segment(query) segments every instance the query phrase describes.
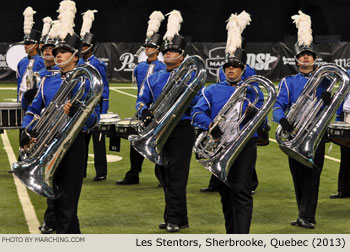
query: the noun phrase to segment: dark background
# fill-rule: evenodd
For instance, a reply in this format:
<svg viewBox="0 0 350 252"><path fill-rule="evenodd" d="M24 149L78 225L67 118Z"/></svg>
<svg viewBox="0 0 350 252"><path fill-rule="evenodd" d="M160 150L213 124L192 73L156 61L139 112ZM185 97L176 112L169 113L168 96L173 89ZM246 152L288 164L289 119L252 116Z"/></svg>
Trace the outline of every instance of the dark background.
<svg viewBox="0 0 350 252"><path fill-rule="evenodd" d="M180 10L184 19L180 33L194 42L221 42L226 41L226 21L232 13L244 10L251 14L252 22L245 30L244 35L248 42L264 42L291 41L295 39L297 30L290 17L300 10L311 16L313 33L315 42L331 42L335 40L350 41L349 25L350 21L350 0L216 0L212 1L194 0L76 0L77 12L75 20L75 32L79 34L82 20L81 13L89 9L95 9L99 11L95 15L95 20L91 31L97 35L100 42L139 42L145 39L148 17L155 10L160 10L164 15L174 9ZM37 12L34 16L35 23L34 28L42 31L42 19L49 15L53 20L57 19L57 11L60 0L2 0L0 4L1 13L0 18L0 42L15 42L23 39L23 11L29 5ZM166 20L164 20L161 27L160 32L164 35L166 26Z"/></svg>

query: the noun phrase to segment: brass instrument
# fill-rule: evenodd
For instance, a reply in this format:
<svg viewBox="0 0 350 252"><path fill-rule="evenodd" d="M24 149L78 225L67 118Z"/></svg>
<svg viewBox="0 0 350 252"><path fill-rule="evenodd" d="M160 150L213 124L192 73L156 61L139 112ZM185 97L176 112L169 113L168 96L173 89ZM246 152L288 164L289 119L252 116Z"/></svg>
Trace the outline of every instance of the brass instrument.
<svg viewBox="0 0 350 252"><path fill-rule="evenodd" d="M206 79L206 72L204 60L198 56L190 56L181 64L172 78L168 82L164 88L161 95L157 99L151 106L150 110L154 117L152 121L147 127L141 128L139 135L130 135L128 139L134 148L145 157L154 162L160 165L166 165L167 161L161 152L164 145L172 131L186 110L193 99L204 84Z"/></svg>
<svg viewBox="0 0 350 252"><path fill-rule="evenodd" d="M286 153L290 157L296 160L306 166L311 168L315 165L314 158L315 152L326 130L328 125L340 104L348 93L350 89L349 82L349 77L345 69L339 66L329 63L318 68L306 84L302 93L295 103L292 106L286 117L287 120L293 125L294 129L292 133L284 132L281 126L279 125L276 131L276 138L282 151ZM328 106L324 106L324 102L320 99L317 98L316 93L317 88L325 77L332 81L327 89L330 93L339 79L340 83L336 93L332 96L332 103Z"/></svg>
<svg viewBox="0 0 350 252"><path fill-rule="evenodd" d="M53 185L53 178L57 167L71 145L100 100L102 95L103 87L103 83L99 73L91 64L84 64L75 68L71 73L69 73L59 89L41 116L35 115L33 120L25 130L36 121L36 125L33 128L33 132L37 132L36 142L32 143L28 149L20 149L21 160L12 164L11 168L14 173L25 185L29 189L43 196L53 199L59 196ZM76 101L80 106L74 116L70 117L64 113L63 107L69 98L72 104ZM87 78L90 84L89 91L84 99L80 100L85 93L86 83ZM74 96L70 98L72 91L78 84L78 90Z"/></svg>
<svg viewBox="0 0 350 252"><path fill-rule="evenodd" d="M222 181L228 185L230 185L227 179L228 174L232 165L242 150L253 134L263 122L274 104L276 97L276 93L275 88L272 82L266 78L262 76L255 75L248 78L238 87L214 119L212 128L218 124L223 133L223 135L218 139L213 139L210 133L207 131L201 133L196 140L194 147L194 151L197 153L198 161L206 168ZM241 123L247 118L244 113L239 119L238 117L240 113L240 105L237 111L237 105L246 100L245 93L248 87L252 88L256 92L256 97L251 106L254 106L258 102L259 96L257 88L250 83L258 83L264 87L268 93L267 98L261 108L259 108L255 116L248 121L241 129L240 127ZM236 121L232 121L232 119L236 119Z"/></svg>

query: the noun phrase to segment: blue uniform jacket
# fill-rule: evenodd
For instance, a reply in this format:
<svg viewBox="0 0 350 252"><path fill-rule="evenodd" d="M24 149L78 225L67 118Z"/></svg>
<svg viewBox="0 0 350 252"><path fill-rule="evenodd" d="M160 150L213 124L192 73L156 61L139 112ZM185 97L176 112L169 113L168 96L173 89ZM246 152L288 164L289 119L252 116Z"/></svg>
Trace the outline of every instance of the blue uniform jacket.
<svg viewBox="0 0 350 252"><path fill-rule="evenodd" d="M108 110L109 106L109 84L106 75L106 65L93 55L87 59L88 62L98 70L102 78L104 87L103 89L102 100L102 107L101 114L106 114ZM78 64L78 66L80 62L79 60Z"/></svg>
<svg viewBox="0 0 350 252"><path fill-rule="evenodd" d="M26 71L29 63L31 59L27 56L26 56L18 63L17 68L17 93L19 93L19 89L22 82L22 79L25 74ZM33 66L33 72L36 72L45 67L44 61L42 57L37 54L34 56L30 58L32 59L34 59L35 60Z"/></svg>
<svg viewBox="0 0 350 252"><path fill-rule="evenodd" d="M228 82L224 81L226 82L217 83L209 86L202 90L202 93L198 102L192 109L192 122L193 126L198 127L205 130L208 130L210 125L215 117L223 107L235 91L237 87L231 86ZM250 87L248 87L245 94L251 103L255 100L256 96L256 92ZM258 88L259 96L257 104L256 102L256 107L259 108L262 106L264 99L263 94L259 88ZM240 118L246 110L248 103L249 102L245 100L238 116ZM244 82L242 81L238 83L238 87ZM252 137L257 137L256 131ZM242 122L241 128L244 126ZM256 83L254 86L258 87Z"/></svg>
<svg viewBox="0 0 350 252"><path fill-rule="evenodd" d="M45 67L39 70L38 72L40 76L41 79L46 76L49 75L53 74L55 70L58 71L59 69L56 65L52 67L51 70L49 70ZM23 110L26 111L28 107L29 103L29 102L24 95L22 98L21 105ZM38 88L40 87L40 83L38 83Z"/></svg>
<svg viewBox="0 0 350 252"><path fill-rule="evenodd" d="M246 64L246 68L245 71L241 77L241 80L244 80L250 76L255 75L256 75L256 74L255 70L248 65L249 64ZM226 80L226 76L223 69L223 67L222 65L219 69L219 71L217 81L218 83L223 82Z"/></svg>
<svg viewBox="0 0 350 252"><path fill-rule="evenodd" d="M166 70L162 70L151 75L145 82L139 93L139 97L137 99L136 105L136 109L140 117L141 117L143 109L148 109L151 104L154 103L161 93L163 89L168 82L175 73L177 69L173 69L170 73ZM192 101L189 107L182 116L180 120L191 120L191 109L197 102L200 96L197 94Z"/></svg>
<svg viewBox="0 0 350 252"><path fill-rule="evenodd" d="M279 89L276 101L273 107L273 121L279 123L280 119L284 118L286 117L285 112L288 112L291 107L296 101L301 94L307 81L309 77L305 77L302 73L299 73L294 75L288 76L282 79L279 84ZM330 83L329 79L323 79L323 80L318 87L316 91L316 96L320 99L322 93L326 90Z"/></svg>
<svg viewBox="0 0 350 252"><path fill-rule="evenodd" d="M152 74L159 71L164 70L165 70L166 67L164 63L163 63L157 59L156 60L150 63L147 61L140 62L135 68L134 71L134 75L136 79L137 89L137 98L139 95L139 91L140 93L141 88L145 82L148 77Z"/></svg>
<svg viewBox="0 0 350 252"><path fill-rule="evenodd" d="M22 124L22 128L24 128L32 121L34 113L40 115L43 108L46 108L60 87L62 83L61 75L59 72L58 74L45 76L45 80L41 83L39 91L33 101L31 107L30 105L23 119ZM99 109L95 109L95 113L92 113L86 122L83 129L84 130L90 129L92 127L99 121ZM88 79L86 85L85 92L82 99L84 99L90 87ZM77 90L79 85L73 90L73 95Z"/></svg>

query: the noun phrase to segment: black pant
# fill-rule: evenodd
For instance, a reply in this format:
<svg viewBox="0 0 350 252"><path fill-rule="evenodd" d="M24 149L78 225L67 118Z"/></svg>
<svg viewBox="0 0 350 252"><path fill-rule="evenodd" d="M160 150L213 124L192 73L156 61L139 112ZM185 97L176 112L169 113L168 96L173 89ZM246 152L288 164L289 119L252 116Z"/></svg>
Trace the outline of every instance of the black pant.
<svg viewBox="0 0 350 252"><path fill-rule="evenodd" d="M208 188L211 188L215 190L219 190L220 186L221 188L221 183L222 183L216 176L212 174L209 183ZM256 171L256 169L254 169L253 178L251 189L251 191L255 191L258 185L258 179Z"/></svg>
<svg viewBox="0 0 350 252"><path fill-rule="evenodd" d="M130 164L131 168L130 169L125 175L124 181L125 180L132 182L139 182L139 174L142 170L142 166L144 159L144 157L130 145ZM161 184L163 184L161 180L160 172L159 171L159 165L156 164L155 167L155 175L160 183Z"/></svg>
<svg viewBox="0 0 350 252"><path fill-rule="evenodd" d="M341 147L341 160L338 178L338 192L340 192L345 195L350 195L350 148L349 148L342 146Z"/></svg>
<svg viewBox="0 0 350 252"><path fill-rule="evenodd" d="M56 234L79 234L80 232L79 222L77 214L78 207L78 203L81 191L83 181L83 177L85 156L85 141L82 133L80 133L65 155L57 169L54 179L54 183L58 188L60 195L58 199L53 200L53 203L56 216Z"/></svg>
<svg viewBox="0 0 350 252"><path fill-rule="evenodd" d="M325 150L325 143L324 139L322 139L316 151L314 159L316 164L318 168L315 167L311 168L307 167L293 159L289 157L289 163L290 169L293 179L296 198L298 209L299 217L303 218L309 221L314 221L316 212L318 197L320 178L321 172L323 167Z"/></svg>
<svg viewBox="0 0 350 252"><path fill-rule="evenodd" d="M231 185L230 187L221 182L220 192L221 198L222 208L225 220L226 234L245 234L249 233L251 223L253 207L253 198L251 192L253 180L254 169L257 156L257 138L252 138L247 143L235 161L230 169L227 179Z"/></svg>
<svg viewBox="0 0 350 252"><path fill-rule="evenodd" d="M86 161L85 162L85 173L84 175L86 176L87 163L88 159L89 147L89 142L92 135L93 142L94 156L94 164L96 172L96 176L98 177L107 175L107 163L106 154L105 139L105 135L101 135L101 139L100 136L100 132L98 131L94 131L94 130L87 133L83 133L85 140L86 147L85 150Z"/></svg>
<svg viewBox="0 0 350 252"><path fill-rule="evenodd" d="M187 211L186 190L189 172L190 163L194 141L194 129L188 120L184 121L180 121L171 134L163 148L163 154L169 163L165 166L160 168L160 172L164 185L165 202L164 219L165 223L171 223L179 225L187 225L188 223Z"/></svg>

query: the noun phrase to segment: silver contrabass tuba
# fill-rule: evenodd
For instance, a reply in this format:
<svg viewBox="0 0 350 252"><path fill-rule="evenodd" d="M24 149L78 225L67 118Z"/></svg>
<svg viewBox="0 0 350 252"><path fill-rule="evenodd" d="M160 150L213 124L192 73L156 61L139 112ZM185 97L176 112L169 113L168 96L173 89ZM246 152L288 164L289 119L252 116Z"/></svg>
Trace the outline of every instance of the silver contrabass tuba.
<svg viewBox="0 0 350 252"><path fill-rule="evenodd" d="M103 85L101 77L99 73L94 67L89 64L85 64L75 68L71 73L69 73L54 97L41 116L35 115L33 120L30 124L36 123L33 128L33 132L37 132L36 141L26 149L20 148L21 161L13 163L11 168L14 173L25 186L31 190L43 196L54 199L59 196L53 185L53 179L55 171L64 155L71 145L100 100L102 95ZM79 108L72 118L64 113L63 107L69 98L72 105L75 101L79 103ZM85 98L81 100L85 92L87 83L88 79L90 84L89 90ZM71 97L72 91L78 89L73 97Z"/></svg>
<svg viewBox="0 0 350 252"><path fill-rule="evenodd" d="M206 72L204 60L198 56L190 56L181 64L172 78L168 82L160 95L154 103L150 106L150 110L154 117L151 123L146 127L140 130L139 135L132 135L128 138L133 147L146 158L160 165L167 165L167 160L162 154L162 149L172 131L186 110L193 99L204 84L206 79Z"/></svg>
<svg viewBox="0 0 350 252"><path fill-rule="evenodd" d="M303 91L297 101L292 106L286 117L286 118L294 127L293 133L284 132L281 126L279 125L276 131L276 138L282 151L286 153L290 157L310 168L315 167L314 158L315 152L326 130L328 125L340 104L348 93L350 89L349 82L349 77L345 69L335 64L328 63L318 68L306 84ZM328 106L324 106L324 102L316 97L316 91L323 79L327 77L330 81L330 84L326 91L332 92L331 91L339 79L339 86L332 98L332 103Z"/></svg>
<svg viewBox="0 0 350 252"><path fill-rule="evenodd" d="M223 132L223 135L218 139L213 139L211 135L208 131L202 132L197 138L194 146L194 150L197 154L198 160L201 164L226 184L230 185L227 179L228 174L231 167L245 145L249 140L253 134L263 122L274 104L276 97L276 93L275 88L272 82L266 78L262 76L255 75L248 78L236 89L224 106L216 116L213 121L213 126L218 125ZM258 83L267 90L267 97L264 101L264 104L258 110L255 116L252 118L241 128L241 124L246 118L245 113L238 119L241 109L241 103L247 100L245 94L248 87L252 88L256 94L256 98L251 104L253 107L258 102L259 96L257 88L250 83Z"/></svg>

